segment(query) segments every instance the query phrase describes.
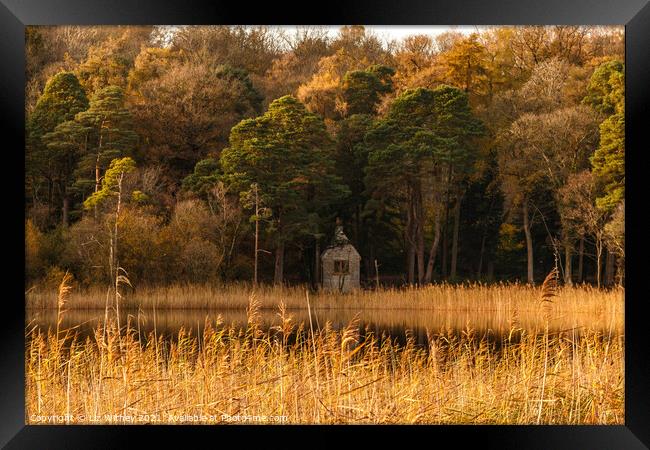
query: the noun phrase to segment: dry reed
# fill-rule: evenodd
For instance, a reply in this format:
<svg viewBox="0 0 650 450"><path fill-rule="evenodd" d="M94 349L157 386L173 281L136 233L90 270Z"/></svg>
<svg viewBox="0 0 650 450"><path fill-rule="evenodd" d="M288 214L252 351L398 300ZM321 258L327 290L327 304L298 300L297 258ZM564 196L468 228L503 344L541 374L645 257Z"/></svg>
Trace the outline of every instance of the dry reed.
<svg viewBox="0 0 650 450"><path fill-rule="evenodd" d="M337 332L327 322L322 329L306 330L300 325L298 334L282 308L280 323L273 329L262 333L253 322L245 329L206 320L201 337L196 337L181 329L173 340L165 340L151 332L146 340L139 341L135 326L121 332L110 321L106 330L98 327L93 337L83 339L60 338L33 329L28 339L26 369L27 423L41 423L54 416L65 417L66 423L231 423L234 417L244 421L269 423L270 418L284 417L287 423L332 423L615 424L624 424L623 357L623 335L585 330L579 339L570 331L551 333L517 332L496 342L477 337L470 327L460 335L444 330L430 335L427 350L416 346L410 338L405 345L367 333L361 338L356 322Z"/></svg>
<svg viewBox="0 0 650 450"><path fill-rule="evenodd" d="M97 324L92 335L84 337L74 328L59 329L64 306L73 306L66 280L59 287L56 333L35 327L27 330L26 363L26 420L28 424L58 423L101 424L256 423L292 423L567 424L624 424L624 338L621 327L610 327L608 333L588 327L577 334L575 328L551 331L549 327L553 312L575 309L601 315L606 308L622 316L622 299L616 291L605 292L586 288L558 288L556 275L550 275L540 289L516 285L458 287L443 285L415 289L362 292L349 296L301 294L299 304L297 289L238 289L192 291L192 287L163 291L167 302L175 295L217 295L215 302L242 306L244 292L247 320L242 326L205 318L199 337L181 327L173 339L165 339L157 332L154 313L154 330L143 335L140 310L121 329L106 309L104 321ZM458 309L478 308L482 311L504 311L511 315L509 332L494 340L476 332L469 320L460 334L444 327L436 333L427 330L427 347L416 346L412 335L401 345L398 340L361 329L358 314L342 329L336 331L328 320L321 328L315 312L320 308L381 307L385 308ZM278 300L275 326L263 328L261 311L272 300ZM538 327L520 328L519 312L538 309ZM161 291L145 292L139 306L159 307ZM308 320L297 321L287 309L307 306Z"/></svg>
<svg viewBox="0 0 650 450"><path fill-rule="evenodd" d="M396 310L403 309L463 311L499 313L510 314L514 308L520 311L539 311L540 288L519 284L472 284L456 285L444 283L424 287L390 288L375 290L362 290L349 294L321 292L310 295L311 310L332 309L381 309ZM244 310L249 304L251 293L255 293L258 308L262 310L275 310L282 301L287 310L306 309L305 287L283 287L261 286L254 289L244 283L223 286L209 285L182 285L153 288L140 288L135 292L124 292L120 308L135 310L172 309L185 310ZM620 288L605 290L586 285L557 287L556 300L549 308L549 313L568 311L584 313L595 313L622 314L624 307L624 289ZM70 293L70 309L105 310L105 290L99 288L83 289L78 288ZM33 290L26 294L26 309L31 310L56 308L57 296L55 292Z"/></svg>

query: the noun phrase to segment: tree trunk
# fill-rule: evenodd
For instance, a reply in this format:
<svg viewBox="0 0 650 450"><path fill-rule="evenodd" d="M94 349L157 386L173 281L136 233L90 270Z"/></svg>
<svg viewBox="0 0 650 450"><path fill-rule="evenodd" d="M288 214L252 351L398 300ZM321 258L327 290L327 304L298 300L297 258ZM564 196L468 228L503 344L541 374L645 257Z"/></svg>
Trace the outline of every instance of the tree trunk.
<svg viewBox="0 0 650 450"><path fill-rule="evenodd" d="M422 232L418 232L418 242L416 251L417 261L418 284L420 285L423 283L425 275L425 258L424 241L424 237Z"/></svg>
<svg viewBox="0 0 650 450"><path fill-rule="evenodd" d="M487 236L487 226L486 229L483 235L481 243L480 255L478 265L476 279L480 280L482 273L483 260L484 256L486 240Z"/></svg>
<svg viewBox="0 0 650 450"><path fill-rule="evenodd" d="M360 206L356 205L355 209L354 220L354 237L355 241L354 244L360 248L360 242L359 238L361 225L360 227Z"/></svg>
<svg viewBox="0 0 650 450"><path fill-rule="evenodd" d="M597 287L600 288L602 283L601 284L601 279L602 251L603 248L602 241L598 236L596 239L596 254L597 258L596 271L596 275Z"/></svg>
<svg viewBox="0 0 650 450"><path fill-rule="evenodd" d="M320 244L318 238L316 239L315 248L315 286L317 290L320 287L322 279L321 278L320 255Z"/></svg>
<svg viewBox="0 0 650 450"><path fill-rule="evenodd" d="M95 169L95 187L94 192L96 193L99 191L100 187L100 153L98 152L96 160ZM98 209L97 204L95 204L94 209L94 217L96 221L98 217Z"/></svg>
<svg viewBox="0 0 650 450"><path fill-rule="evenodd" d="M277 244L275 253L274 284L279 285L283 284L283 271L284 257L285 245L284 241Z"/></svg>
<svg viewBox="0 0 650 450"><path fill-rule="evenodd" d="M412 187L408 185L408 195L409 203L407 213L407 220L405 232L406 232L406 242L408 247L406 264L407 262L407 268L408 284L413 285L415 281L415 247L416 243L415 236L415 228L414 207L413 203L414 199Z"/></svg>
<svg viewBox="0 0 650 450"><path fill-rule="evenodd" d="M415 260L415 250L413 244L409 243L407 258L408 272L408 281L409 285L414 285Z"/></svg>
<svg viewBox="0 0 650 450"><path fill-rule="evenodd" d="M119 289L119 270L118 247L119 215L120 217L122 190L122 184L124 176L124 172L121 172L118 180L117 203L115 215L114 234L112 241L111 255L113 259L112 268L114 271L114 279L115 295L116 313L118 331L120 328L119 303L120 298Z"/></svg>
<svg viewBox="0 0 650 450"><path fill-rule="evenodd" d="M100 187L100 166L99 164L100 160L100 156L99 152L96 159L95 172L95 187L94 191L95 193L99 191Z"/></svg>
<svg viewBox="0 0 650 450"><path fill-rule="evenodd" d="M259 204L258 189L257 184L254 184L255 200L255 232L254 255L254 274L253 285L255 288L258 284L258 269L259 247Z"/></svg>
<svg viewBox="0 0 650 450"><path fill-rule="evenodd" d="M567 286L572 286L573 282L572 281L572 260L571 247L569 243L565 243L565 268L564 281Z"/></svg>
<svg viewBox="0 0 650 450"><path fill-rule="evenodd" d="M442 245L441 258L441 273L444 278L448 277L447 276L447 255L448 251L447 226L447 215L446 213L442 229L442 240L441 247Z"/></svg>
<svg viewBox="0 0 650 450"><path fill-rule="evenodd" d="M447 177L445 189L445 209L442 236L442 250L441 273L444 278L446 278L448 273L447 263L449 246L448 243L448 225L449 219L450 189L452 179L453 167L451 157L447 167Z"/></svg>
<svg viewBox="0 0 650 450"><path fill-rule="evenodd" d="M374 261L375 272L375 276L376 286L377 291L379 290L380 286L378 263L376 259Z"/></svg>
<svg viewBox="0 0 650 450"><path fill-rule="evenodd" d="M615 257L615 256L608 248L607 250L605 268L605 286L611 286L614 282Z"/></svg>
<svg viewBox="0 0 650 450"><path fill-rule="evenodd" d="M624 259L623 257L619 255L616 262L616 282L619 287L623 287L624 285L625 267Z"/></svg>
<svg viewBox="0 0 650 450"><path fill-rule="evenodd" d="M436 218L434 222L434 239L430 249L428 262L424 279L424 283L429 284L432 280L433 270L438 249L440 241L441 234L440 225L440 220L439 215L436 215Z"/></svg>
<svg viewBox="0 0 650 450"><path fill-rule="evenodd" d="M581 237L580 240L579 247L579 251L578 270L577 279L578 283L582 283L583 281L583 271L584 249L584 237Z"/></svg>
<svg viewBox="0 0 650 450"><path fill-rule="evenodd" d="M64 187L63 186L62 193L63 200L62 209L62 223L63 227L67 228L69 223L69 206L70 202L69 195L66 188Z"/></svg>
<svg viewBox="0 0 650 450"><path fill-rule="evenodd" d="M48 222L51 217L53 208L53 195L54 187L53 189L54 182L50 179L47 180L48 189L48 193L47 214Z"/></svg>
<svg viewBox="0 0 650 450"><path fill-rule="evenodd" d="M420 286L423 283L425 274L424 225L424 219L421 188L418 184L415 191L415 199L414 206L415 204L414 218L416 235L415 240L417 245L416 249L417 263L417 269L418 277L417 281Z"/></svg>
<svg viewBox="0 0 650 450"><path fill-rule="evenodd" d="M374 248L372 244L368 244L368 253L369 257L367 258L365 262L366 272L366 277L368 280L371 276L371 261L375 260L375 255Z"/></svg>
<svg viewBox="0 0 650 450"><path fill-rule="evenodd" d="M527 282L530 284L534 284L533 247L532 237L530 229L529 217L528 212L528 204L527 200L524 200L522 209L523 217L524 230L526 239L527 255Z"/></svg>
<svg viewBox="0 0 650 450"><path fill-rule="evenodd" d="M450 278L454 279L456 276L458 249L459 228L461 208L462 195L463 194L459 195L455 206L454 213L454 221L452 242L451 266L450 271Z"/></svg>
<svg viewBox="0 0 650 450"><path fill-rule="evenodd" d="M104 127L105 121L102 121L100 125L99 138L99 143L98 147L95 168L95 188L94 193L98 192L100 188L100 160L102 151L103 139L103 133L102 131ZM97 204L95 204L94 211L94 217L96 221L98 217L98 211Z"/></svg>

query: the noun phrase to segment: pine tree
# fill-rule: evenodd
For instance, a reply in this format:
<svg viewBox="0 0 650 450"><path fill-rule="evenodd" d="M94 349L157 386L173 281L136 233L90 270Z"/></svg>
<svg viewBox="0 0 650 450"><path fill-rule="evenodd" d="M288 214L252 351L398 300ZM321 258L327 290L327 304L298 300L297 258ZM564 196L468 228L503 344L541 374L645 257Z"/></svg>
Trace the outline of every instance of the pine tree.
<svg viewBox="0 0 650 450"><path fill-rule="evenodd" d="M624 104L624 65L619 61L611 61L603 64L594 71L588 87L588 94L583 101L601 112L610 115L600 124L600 144L591 159L593 171L602 186L602 194L597 198L596 202L599 208L611 213L624 198L625 188L625 127Z"/></svg>
<svg viewBox="0 0 650 450"><path fill-rule="evenodd" d="M319 226L323 209L348 191L334 172L331 139L327 132L322 118L307 111L304 105L291 96L286 96L272 102L267 112L259 117L242 121L231 130L230 146L222 151L221 162L226 182L237 192L247 193L252 185L258 186L260 202L270 208L272 225L266 229L271 233L275 248L275 283L282 283L283 276L285 243L320 234Z"/></svg>
<svg viewBox="0 0 650 450"><path fill-rule="evenodd" d="M446 208L455 193L457 206L460 207L458 189L464 175L471 169L473 150L471 139L483 132L482 124L471 114L466 92L449 86L441 86L433 90L421 88L405 91L392 103L385 119L379 120L365 138L371 148L366 179L375 196L395 199L403 205L405 225L405 240L408 249L407 264L410 282L416 282L415 263L417 259L417 282L430 281L433 261L439 241L441 206ZM424 205L425 197L430 197L434 210L436 235L425 274L424 237L425 214Z"/></svg>
<svg viewBox="0 0 650 450"><path fill-rule="evenodd" d="M56 192L54 188L61 183L67 184L67 180L62 180L59 154L53 155L52 150L43 139L46 134L53 132L58 125L74 119L75 115L87 109L89 105L87 97L76 76L70 72L60 72L50 78L32 113L28 119L26 127L27 142L26 149L26 177L28 181L30 190L27 197L33 202L38 201L40 187L44 184L47 186L48 196L47 200L50 208L54 206Z"/></svg>
<svg viewBox="0 0 650 450"><path fill-rule="evenodd" d="M349 116L356 114L375 114L377 106L382 96L393 91L392 77L395 73L394 69L386 66L374 65L365 70L347 72L343 79L342 97L345 104L346 114Z"/></svg>
<svg viewBox="0 0 650 450"><path fill-rule="evenodd" d="M79 160L86 150L88 137L90 128L84 126L73 120L69 120L60 124L51 132L44 135L42 141L46 144L49 154L50 166L56 174L56 180L62 199L62 223L65 228L69 223L69 215L71 208L71 195L74 191L73 187L74 181L74 174L78 164Z"/></svg>
<svg viewBox="0 0 650 450"><path fill-rule="evenodd" d="M137 142L137 135L132 129L132 117L129 111L124 107L124 92L122 88L115 86L109 86L98 91L92 98L89 109L76 115L75 121L89 129L88 143L85 154L81 158L78 167L79 171L77 185L82 190L87 191L89 186L94 186L94 192L99 191L103 171L113 159L133 154L134 147Z"/></svg>

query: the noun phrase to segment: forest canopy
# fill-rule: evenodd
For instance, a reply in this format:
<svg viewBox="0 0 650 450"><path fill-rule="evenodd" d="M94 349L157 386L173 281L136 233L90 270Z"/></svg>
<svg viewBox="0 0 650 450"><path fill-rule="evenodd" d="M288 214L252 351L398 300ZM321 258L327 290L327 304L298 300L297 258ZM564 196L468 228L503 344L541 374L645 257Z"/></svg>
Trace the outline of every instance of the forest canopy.
<svg viewBox="0 0 650 450"><path fill-rule="evenodd" d="M540 282L556 264L565 283L622 284L624 280L625 129L624 114L624 33L622 27L553 26L482 27L466 34L455 31L386 41L364 26L343 26L335 35L320 27L297 27L292 31L270 26L32 26L26 28L26 147L25 151L26 285L53 283L67 270L85 285L109 281L119 260L133 285L249 281L259 272L261 282L318 284L319 254L331 243L337 218L361 256L361 283L413 284L463 280ZM119 233L119 252L112 253Z"/></svg>

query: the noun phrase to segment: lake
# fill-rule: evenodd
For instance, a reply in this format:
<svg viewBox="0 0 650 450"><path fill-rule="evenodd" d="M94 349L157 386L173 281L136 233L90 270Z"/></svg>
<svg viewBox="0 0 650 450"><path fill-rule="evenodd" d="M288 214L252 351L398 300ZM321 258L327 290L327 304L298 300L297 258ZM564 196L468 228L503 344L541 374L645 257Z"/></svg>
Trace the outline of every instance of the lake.
<svg viewBox="0 0 650 450"><path fill-rule="evenodd" d="M376 336L386 335L404 344L407 336L412 336L416 345L427 346L427 330L431 335L443 332L459 334L471 328L478 339L484 337L490 342L497 342L509 334L514 319L501 312L492 313L465 311L445 311L406 309L321 309L312 311L312 325L314 329L323 328L328 320L334 329L344 328L357 317L359 332L363 335L368 330ZM139 339L145 340L147 335L155 329L157 334L167 340L174 340L181 329L200 336L207 320L213 324L219 315L223 323L245 328L247 323L247 311L240 309L205 310L176 310L167 310L126 310L120 311L120 322L122 326L129 320L132 327L137 330ZM584 330L591 329L608 336L623 334L623 318L604 312L600 314L571 312L549 318L549 330L553 332L563 331L578 337ZM92 329L104 321L104 310L71 310L64 313L60 329L73 328L82 336L92 335ZM45 332L48 328L56 329L57 313L55 309L37 310L29 309L26 314L26 328L36 327ZM515 322L518 327L530 333L542 333L544 328L544 322L538 312L524 312L518 312ZM281 322L276 310L265 309L260 311L260 326L265 331ZM309 315L306 309L287 310L295 325L304 324L304 330L310 330Z"/></svg>

